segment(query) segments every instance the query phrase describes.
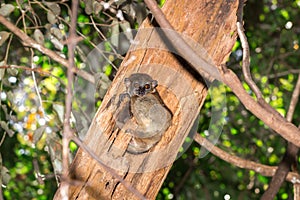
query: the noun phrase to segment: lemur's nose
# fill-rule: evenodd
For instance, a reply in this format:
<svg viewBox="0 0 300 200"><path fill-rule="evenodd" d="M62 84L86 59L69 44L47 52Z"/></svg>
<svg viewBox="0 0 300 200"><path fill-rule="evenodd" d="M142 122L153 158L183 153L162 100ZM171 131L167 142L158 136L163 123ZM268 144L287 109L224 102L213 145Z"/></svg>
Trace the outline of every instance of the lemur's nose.
<svg viewBox="0 0 300 200"><path fill-rule="evenodd" d="M139 87L138 91L137 91L139 96L141 96L145 95L145 88L143 87Z"/></svg>

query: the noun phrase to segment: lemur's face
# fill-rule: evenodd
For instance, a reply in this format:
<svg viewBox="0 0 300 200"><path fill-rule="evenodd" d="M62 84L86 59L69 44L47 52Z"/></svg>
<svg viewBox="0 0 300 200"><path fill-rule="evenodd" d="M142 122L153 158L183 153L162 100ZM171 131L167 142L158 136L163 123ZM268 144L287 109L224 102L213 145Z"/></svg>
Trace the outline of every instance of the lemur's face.
<svg viewBox="0 0 300 200"><path fill-rule="evenodd" d="M149 93L153 93L156 92L157 82L157 81L152 79L149 75L141 73L134 73L136 74L132 74L129 78L125 78L125 82L124 80L127 90L128 94L132 97L133 96L143 96Z"/></svg>

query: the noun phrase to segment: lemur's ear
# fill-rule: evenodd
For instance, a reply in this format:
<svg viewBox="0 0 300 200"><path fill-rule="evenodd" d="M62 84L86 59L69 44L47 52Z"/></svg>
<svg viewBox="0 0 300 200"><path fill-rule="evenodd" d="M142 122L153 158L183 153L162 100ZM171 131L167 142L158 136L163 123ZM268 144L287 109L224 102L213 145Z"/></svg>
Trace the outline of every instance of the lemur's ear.
<svg viewBox="0 0 300 200"><path fill-rule="evenodd" d="M126 87L129 87L131 83L130 79L129 78L125 78L124 81Z"/></svg>
<svg viewBox="0 0 300 200"><path fill-rule="evenodd" d="M156 88L158 84L157 80L152 80L151 82L152 88Z"/></svg>

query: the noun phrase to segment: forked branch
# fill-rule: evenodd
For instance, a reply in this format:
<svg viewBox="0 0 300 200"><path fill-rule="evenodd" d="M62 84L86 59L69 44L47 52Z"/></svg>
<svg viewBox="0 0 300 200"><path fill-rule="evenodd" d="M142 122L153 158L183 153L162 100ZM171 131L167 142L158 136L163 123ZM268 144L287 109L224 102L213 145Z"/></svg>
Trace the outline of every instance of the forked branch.
<svg viewBox="0 0 300 200"><path fill-rule="evenodd" d="M203 75L203 72L216 79L221 80L231 89L244 105L244 106L267 125L287 140L292 143L299 147L300 147L300 131L295 125L291 123L286 121L286 119L281 116L270 111L270 109L267 109L258 102L253 99L244 89L242 84L238 77L229 69L224 66L220 67L216 75L216 67L209 63L204 59L198 56L192 48L181 38L179 34L166 34L168 38L171 42L173 41L172 45L176 48L179 53L196 69L198 73ZM145 0L145 2L155 17L161 28L166 29L170 29L174 30L154 0ZM185 47L183 51L183 46Z"/></svg>

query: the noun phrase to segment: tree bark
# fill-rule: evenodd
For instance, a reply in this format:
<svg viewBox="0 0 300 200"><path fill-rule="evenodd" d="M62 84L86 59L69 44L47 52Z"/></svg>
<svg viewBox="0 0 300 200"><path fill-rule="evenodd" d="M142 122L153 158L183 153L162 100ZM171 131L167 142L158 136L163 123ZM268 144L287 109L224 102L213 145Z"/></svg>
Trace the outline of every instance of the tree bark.
<svg viewBox="0 0 300 200"><path fill-rule="evenodd" d="M158 192L167 174L176 158L178 152L186 137L189 133L198 115L207 93L207 88L202 78L192 74L192 70L187 70L189 64L174 53L167 50L163 33L153 27L148 18L143 23L110 88L106 95L100 108L96 114L84 141L88 148L96 154L98 158L106 167L100 164L81 148L78 151L69 171L70 177L78 181L76 185L70 185L69 199L139 199L138 192L148 199L155 199ZM238 6L238 0L216 1L196 0L192 1L184 0L167 0L163 7L163 11L175 30L182 34L189 44L196 48L200 56L210 59L217 65L224 64L227 59L236 40L236 13ZM158 91L165 104L173 114L172 124L157 145L147 153L134 155L125 151L131 138L121 129L116 128L115 118L116 110L115 99L125 91L124 79L137 72L147 73L158 81ZM130 185L129 190L112 172L117 174ZM61 199L60 188L53 199Z"/></svg>

